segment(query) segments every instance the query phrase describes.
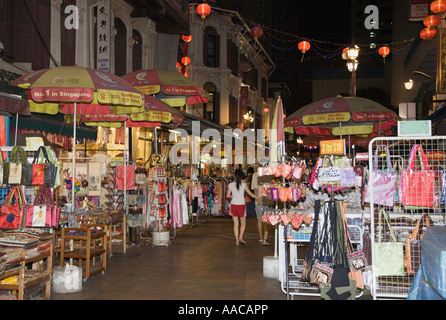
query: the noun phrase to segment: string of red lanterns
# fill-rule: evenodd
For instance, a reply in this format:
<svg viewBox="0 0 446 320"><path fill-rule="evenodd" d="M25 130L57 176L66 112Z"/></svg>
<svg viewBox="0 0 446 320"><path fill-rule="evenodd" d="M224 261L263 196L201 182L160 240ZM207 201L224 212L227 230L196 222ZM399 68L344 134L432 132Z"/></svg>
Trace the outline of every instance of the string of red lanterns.
<svg viewBox="0 0 446 320"><path fill-rule="evenodd" d="M429 40L435 37L437 33L437 27L440 26L442 20L442 16L446 11L446 0L437 0L432 2L430 6L430 10L436 14L429 15L424 18L423 23L426 27L420 31L420 38L425 40Z"/></svg>

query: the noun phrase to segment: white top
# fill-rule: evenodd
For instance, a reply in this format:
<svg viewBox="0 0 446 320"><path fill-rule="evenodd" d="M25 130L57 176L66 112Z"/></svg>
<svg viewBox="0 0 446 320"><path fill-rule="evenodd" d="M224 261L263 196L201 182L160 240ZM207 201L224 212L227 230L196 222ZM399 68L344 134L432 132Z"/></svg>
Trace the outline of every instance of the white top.
<svg viewBox="0 0 446 320"><path fill-rule="evenodd" d="M228 186L229 189L231 190L232 194L231 204L238 205L245 205L245 191L246 183L242 181L238 190L235 182L231 182Z"/></svg>

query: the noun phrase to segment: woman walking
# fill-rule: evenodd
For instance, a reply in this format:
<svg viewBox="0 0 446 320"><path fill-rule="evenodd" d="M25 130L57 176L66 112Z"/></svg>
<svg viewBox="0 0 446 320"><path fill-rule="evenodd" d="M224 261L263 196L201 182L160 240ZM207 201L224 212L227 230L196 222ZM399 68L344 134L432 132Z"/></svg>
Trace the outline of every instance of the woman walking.
<svg viewBox="0 0 446 320"><path fill-rule="evenodd" d="M244 232L246 227L246 217L245 192L252 198L256 199L256 202L260 198L251 192L245 182L242 182L243 176L244 176L242 171L237 169L235 172L234 181L229 184L228 189L228 193L227 197L231 199L230 214L232 217L234 224L234 233L236 241L236 245L244 244L246 243L243 239Z"/></svg>

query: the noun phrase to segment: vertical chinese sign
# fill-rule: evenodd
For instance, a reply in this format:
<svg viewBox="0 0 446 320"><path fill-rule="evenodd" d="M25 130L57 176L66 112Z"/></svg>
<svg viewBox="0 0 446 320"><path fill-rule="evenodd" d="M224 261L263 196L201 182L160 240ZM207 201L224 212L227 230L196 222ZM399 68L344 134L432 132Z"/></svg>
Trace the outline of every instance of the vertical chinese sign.
<svg viewBox="0 0 446 320"><path fill-rule="evenodd" d="M97 69L103 71L110 72L110 32L111 28L110 9L110 1L106 0L99 3L98 2L97 9Z"/></svg>
<svg viewBox="0 0 446 320"><path fill-rule="evenodd" d="M446 94L446 29L442 28L438 28L438 43L437 66L437 94Z"/></svg>

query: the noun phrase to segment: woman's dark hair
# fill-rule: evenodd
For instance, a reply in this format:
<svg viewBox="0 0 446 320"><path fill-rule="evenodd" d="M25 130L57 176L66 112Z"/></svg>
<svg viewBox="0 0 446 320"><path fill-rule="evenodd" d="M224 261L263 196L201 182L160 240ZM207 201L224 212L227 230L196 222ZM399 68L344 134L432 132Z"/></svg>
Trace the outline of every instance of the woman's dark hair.
<svg viewBox="0 0 446 320"><path fill-rule="evenodd" d="M253 167L249 167L247 170L248 175L249 174L253 174L255 171Z"/></svg>
<svg viewBox="0 0 446 320"><path fill-rule="evenodd" d="M242 179L244 179L244 175L242 171L238 169L234 172L235 179L237 190L239 190L241 183Z"/></svg>

